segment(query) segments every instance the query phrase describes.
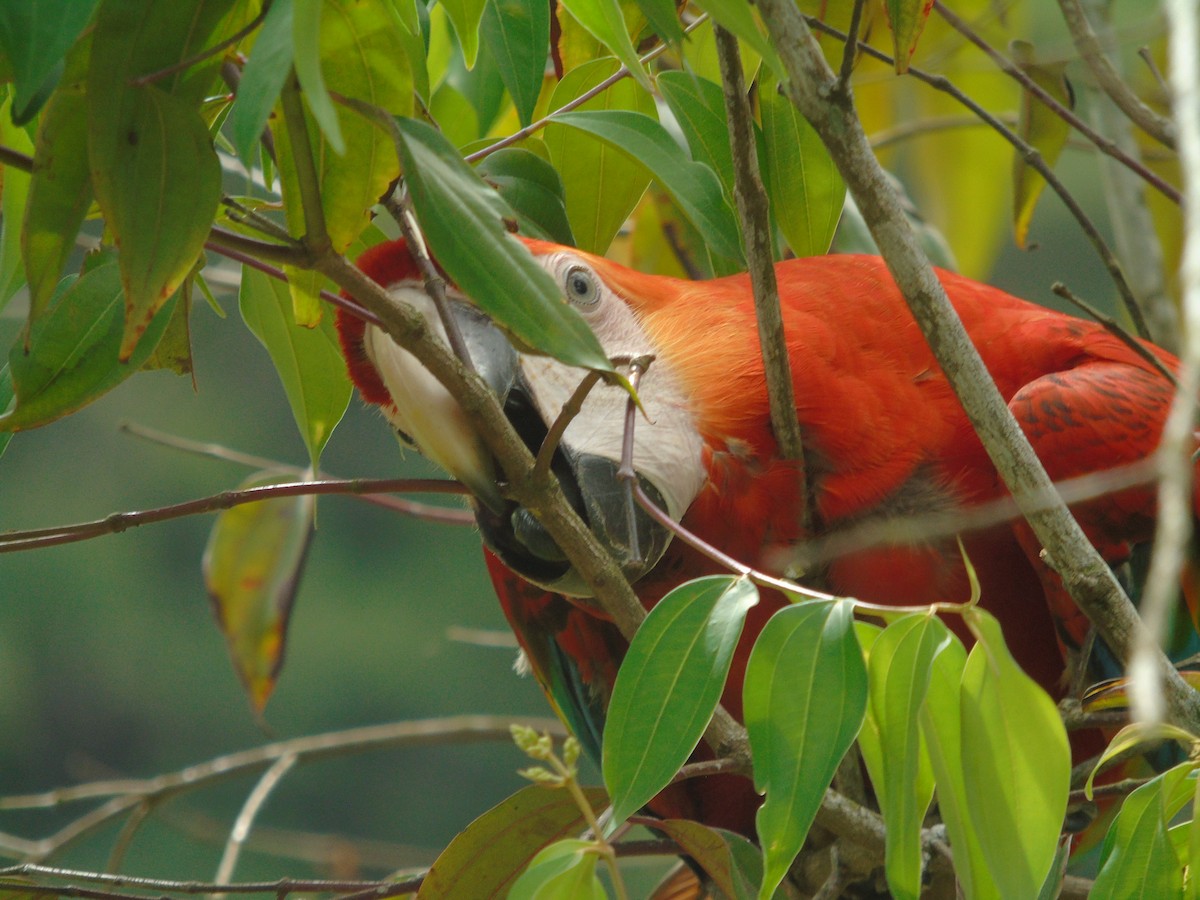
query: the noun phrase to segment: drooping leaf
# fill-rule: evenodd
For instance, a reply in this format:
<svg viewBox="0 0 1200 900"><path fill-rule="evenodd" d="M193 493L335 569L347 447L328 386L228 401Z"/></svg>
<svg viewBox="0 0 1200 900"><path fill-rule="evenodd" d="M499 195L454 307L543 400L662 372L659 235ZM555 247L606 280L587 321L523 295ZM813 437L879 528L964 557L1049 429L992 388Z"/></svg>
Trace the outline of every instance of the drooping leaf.
<svg viewBox="0 0 1200 900"><path fill-rule="evenodd" d="M696 0L696 6L711 16L713 20L748 44L780 79L786 78L786 71L772 43L760 27L751 5L740 0Z"/></svg>
<svg viewBox="0 0 1200 900"><path fill-rule="evenodd" d="M246 265L242 274L239 304L243 318L251 331L267 349L283 384L295 420L308 449L313 468L318 470L321 451L348 406L352 390L331 317L325 316L317 327L310 329L296 324L287 285Z"/></svg>
<svg viewBox="0 0 1200 900"><path fill-rule="evenodd" d="M313 528L316 499L311 494L292 497L273 498L232 507L218 514L202 560L205 582L219 627L226 638L236 672L246 689L255 710L261 712L273 691L284 656L288 623ZM288 475L256 474L241 485L243 489L294 480Z"/></svg>
<svg viewBox="0 0 1200 900"><path fill-rule="evenodd" d="M75 0L53 3L36 0L6 0L0 6L0 50L12 66L15 89L12 105L12 123L23 125L33 118L51 94L64 67L64 57L90 18L98 0Z"/></svg>
<svg viewBox="0 0 1200 900"><path fill-rule="evenodd" d="M480 24L484 11L486 0L443 0L440 4L445 10L453 26L459 42L467 69L474 69L479 47L479 34Z"/></svg>
<svg viewBox="0 0 1200 900"><path fill-rule="evenodd" d="M227 121L228 132L238 156L248 167L251 163L255 149L267 126L268 120L291 69L293 57L293 0L275 0L268 11L243 70L234 102Z"/></svg>
<svg viewBox="0 0 1200 900"><path fill-rule="evenodd" d="M123 293L119 269L115 262L109 261L87 271L82 277L65 280L45 311L31 329L27 352L21 340L10 350L9 363L17 403L11 411L0 418L0 430L23 430L50 422L84 406L137 372L154 351L174 308L171 300L151 322L133 354L125 362L118 359L123 329Z"/></svg>
<svg viewBox="0 0 1200 900"><path fill-rule="evenodd" d="M342 133L338 114L325 82L322 63L324 58L321 47L325 19L323 13L324 2L301 1L293 10L291 15L292 31L293 59L296 75L323 140L327 141L334 154L340 155L345 152L347 143Z"/></svg>
<svg viewBox="0 0 1200 900"><path fill-rule="evenodd" d="M607 251L613 238L635 207L650 181L650 175L641 165L613 147L573 128L554 124L552 120L545 130L545 140L554 166L561 175L565 187L567 215L578 247L584 251L602 254ZM613 60L598 60L583 65L566 74L552 95L549 108L557 109L594 88L614 73L618 67ZM582 110L618 109L635 110L654 115L654 99L629 79L623 79L577 107Z"/></svg>
<svg viewBox="0 0 1200 900"><path fill-rule="evenodd" d="M190 319L192 304L192 291L198 275L194 274L185 279L178 292L178 299L164 329L162 336L157 343L152 353L143 366L145 370L163 369L182 375L192 375L194 370L191 343Z"/></svg>
<svg viewBox="0 0 1200 900"><path fill-rule="evenodd" d="M843 210L846 193L845 185L825 146L812 127L786 98L773 89L774 80L768 79L760 95L764 142L764 181L775 220L793 252L798 256L823 255L828 251Z"/></svg>
<svg viewBox="0 0 1200 900"><path fill-rule="evenodd" d="M34 160L22 234L24 264L30 291L30 325L35 322L49 303L75 242L81 224L93 197L87 149L87 100L82 86L64 85L52 96L41 117L35 144Z"/></svg>
<svg viewBox="0 0 1200 900"><path fill-rule="evenodd" d="M631 40L629 30L618 0L560 0L564 8L589 32L619 59L646 91L653 91L653 86L645 69L641 63Z"/></svg>
<svg viewBox="0 0 1200 900"><path fill-rule="evenodd" d="M575 244L566 212L563 184L559 175L552 165L530 150L519 147L508 147L490 154L478 164L477 171L486 181L494 186L515 214L522 234L545 239L570 246Z"/></svg>
<svg viewBox="0 0 1200 900"><path fill-rule="evenodd" d="M555 121L594 135L643 165L654 175L697 228L715 253L738 261L743 255L736 218L725 197L719 180L711 169L690 159L656 120L636 112L621 110L603 111L574 111L556 116Z"/></svg>
<svg viewBox="0 0 1200 900"><path fill-rule="evenodd" d="M234 5L228 0L185 0L167 5L147 0L106 0L97 12L86 84L89 162L92 184L106 224L115 236L126 297L126 322L120 358L128 360L150 321L187 275L201 251L220 197L220 168L199 104L212 85L219 59L210 59L161 76L179 63L197 56L229 23L225 15ZM146 83L136 82L147 75L153 79Z"/></svg>
<svg viewBox="0 0 1200 900"><path fill-rule="evenodd" d="M606 900L607 895L596 874L596 864L599 858L593 850L593 842L577 839L564 839L547 847L535 856L526 870L512 886L508 894L509 900Z"/></svg>
<svg viewBox="0 0 1200 900"><path fill-rule="evenodd" d="M1098 900L1124 900L1128 898L1169 898L1183 897L1183 870L1181 861L1168 834L1170 821L1194 793L1195 764L1189 761L1178 765L1141 786L1126 798L1104 841L1101 857L1101 866L1089 896Z"/></svg>
<svg viewBox="0 0 1200 900"><path fill-rule="evenodd" d="M1123 727L1111 740L1097 761L1085 784L1085 793L1090 799L1092 795L1093 782L1100 770L1109 760L1130 751L1143 744L1150 744L1164 740L1175 740L1185 747L1191 746L1196 737L1184 729L1167 722L1134 722Z"/></svg>
<svg viewBox="0 0 1200 900"><path fill-rule="evenodd" d="M949 643L934 657L933 669L920 715L920 722L934 773L938 804L954 855L956 876L966 897L975 900L992 900L1001 896L989 871L970 812L970 802L964 781L960 697L960 683L968 655L960 640L951 633Z"/></svg>
<svg viewBox="0 0 1200 900"><path fill-rule="evenodd" d="M638 631L619 670L607 714L603 743L603 774L612 799L612 821L619 824L654 797L677 773L699 742L721 695L747 611L758 601L757 588L746 579L729 576L711 576L685 583L671 591L654 607Z"/></svg>
<svg viewBox="0 0 1200 900"><path fill-rule="evenodd" d="M608 371L612 368L589 326L564 300L556 283L519 242L506 233L500 221L513 215L496 192L487 187L437 131L418 120L398 119L404 168L413 204L432 251L451 278L486 313L529 346L535 347L569 364Z"/></svg>
<svg viewBox="0 0 1200 900"><path fill-rule="evenodd" d="M860 730L867 702L867 675L853 626L853 607L849 601L810 601L787 607L774 614L761 633L748 661L744 692L744 716L753 754L755 787L766 795L755 820L764 852L764 878L758 894L761 900L771 897L802 846L838 764Z"/></svg>
<svg viewBox="0 0 1200 900"><path fill-rule="evenodd" d="M30 174L8 165L2 172L0 199L0 310L4 309L10 299L26 282L21 250L22 226L30 184ZM34 149L33 143L23 128L13 125L9 114L12 109L12 100L8 97L0 107L0 144L31 157Z"/></svg>
<svg viewBox="0 0 1200 900"><path fill-rule="evenodd" d="M1070 128L1066 121L1030 94L1022 90L1017 134L1038 152L1048 166L1053 167L1066 144ZM1028 165L1019 154L1014 154L1013 177L1014 238L1019 247L1026 247L1030 223L1038 200L1046 185L1044 177ZM1036 84L1067 108L1073 107L1073 96L1065 76L1066 63L1040 64L1036 62L1033 46L1026 41L1014 41L1011 48L1013 60Z"/></svg>
<svg viewBox="0 0 1200 900"><path fill-rule="evenodd" d="M533 857L544 848L587 827L582 813L567 791L553 790L531 785L519 791L482 815L460 832L440 854L422 883L418 896L422 900L447 900L461 897L502 898ZM602 807L606 801L604 790L597 788L583 788L584 795L593 808Z"/></svg>
<svg viewBox="0 0 1200 900"><path fill-rule="evenodd" d="M709 827L693 821L680 819L666 819L656 823L655 828L674 840L693 862L700 866L722 896L735 900L751 900L761 879L761 855L757 847L740 835L720 829ZM756 858L757 862L756 870L751 862Z"/></svg>
<svg viewBox="0 0 1200 900"><path fill-rule="evenodd" d="M694 160L705 164L717 174L729 199L733 197L733 166L728 124L725 117L723 93L720 84L680 71L667 71L658 75L656 80L663 97L683 132Z"/></svg>
<svg viewBox="0 0 1200 900"><path fill-rule="evenodd" d="M406 54L392 19L383 4L358 3L347 0L328 0L319 4L305 3L300 7L315 6L321 9L319 53L325 64L323 82L331 92L375 106L392 115L406 115L412 112L412 86ZM312 155L316 163L325 226L334 252L343 253L370 221L370 211L400 170L391 136L372 120L351 109L339 106L334 113L345 146L339 151L326 126L307 128ZM288 228L295 236L305 233L305 219L291 136L281 120L273 126ZM287 270L297 322L312 327L323 313L317 296L325 281L312 271ZM306 93L311 110L313 98Z"/></svg>
<svg viewBox="0 0 1200 900"><path fill-rule="evenodd" d="M550 5L541 3L529 3L522 0L488 0L484 10L481 26L481 34L490 51L512 100L522 127L531 123L535 106L544 80L550 34Z"/></svg>
<svg viewBox="0 0 1200 900"><path fill-rule="evenodd" d="M949 633L942 621L926 614L914 614L891 623L874 641L868 653L869 717L877 731L879 743L878 757L863 753L879 797L887 832L885 866L889 889L894 897L917 898L920 892L922 877L921 830L933 791L927 752L922 747L918 717L928 689L935 656L950 643Z"/></svg>
<svg viewBox="0 0 1200 900"><path fill-rule="evenodd" d="M1069 790L1070 750L1058 710L1047 694L1017 666L1004 642L998 621L977 606L963 615L977 641L963 670L960 712L961 717L963 770L968 809L990 872L1002 896L1035 896L1048 872L1062 826Z"/></svg>
<svg viewBox="0 0 1200 900"><path fill-rule="evenodd" d="M933 4L933 0L886 0L884 6L893 36L895 68L897 74L905 74L908 70L910 60L915 50Z"/></svg>
<svg viewBox="0 0 1200 900"><path fill-rule="evenodd" d="M654 30L665 43L677 47L685 40L685 34L679 20L679 13L673 0L637 0L638 6Z"/></svg>

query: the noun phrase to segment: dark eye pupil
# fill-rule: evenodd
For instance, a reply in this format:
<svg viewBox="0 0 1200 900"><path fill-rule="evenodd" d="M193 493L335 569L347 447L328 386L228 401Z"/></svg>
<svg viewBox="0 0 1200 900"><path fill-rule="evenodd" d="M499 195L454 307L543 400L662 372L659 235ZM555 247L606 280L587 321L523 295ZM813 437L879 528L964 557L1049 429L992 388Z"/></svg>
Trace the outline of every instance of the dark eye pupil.
<svg viewBox="0 0 1200 900"><path fill-rule="evenodd" d="M571 285L572 289L577 295L582 296L586 295L589 291L590 285L586 278L581 275L574 275L571 280Z"/></svg>

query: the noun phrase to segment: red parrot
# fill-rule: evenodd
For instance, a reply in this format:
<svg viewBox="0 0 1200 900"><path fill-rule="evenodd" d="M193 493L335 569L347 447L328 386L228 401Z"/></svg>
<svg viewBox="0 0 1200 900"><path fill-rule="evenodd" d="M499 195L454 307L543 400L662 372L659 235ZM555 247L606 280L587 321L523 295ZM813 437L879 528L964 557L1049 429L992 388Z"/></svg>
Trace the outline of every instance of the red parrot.
<svg viewBox="0 0 1200 900"><path fill-rule="evenodd" d="M895 606L966 601L971 590L956 536L914 533L906 540L837 557L817 571L788 572L797 544L871 522L964 511L1007 495L1004 487L881 259L851 254L789 260L775 266L805 457L800 462L781 459L772 433L750 284L746 274L698 282L644 274L569 247L521 239L591 326L611 358L654 355L638 391L647 410L636 425L634 463L641 486L674 518L707 542L748 565L778 575L796 575L831 593ZM380 405L396 429L473 490L489 570L502 606L542 686L586 746L598 747L603 710L627 644L613 625L577 598L585 589L562 553L529 512L502 498L493 462L450 395L380 330L339 309L338 327L352 376L366 401ZM1174 387L1152 364L1103 327L1043 308L943 270L937 274L1010 408L1056 482L1137 462L1156 450ZM564 435L553 466L576 509L626 571L647 608L683 581L719 571L717 565L641 515L631 533L626 495L616 480L627 396L618 386L597 385ZM1039 555L1040 545L1023 521L1011 520L960 535L982 589L982 605L998 616L1018 663L1053 695L1062 695L1065 650L1081 647L1088 624ZM477 368L500 397L519 434L535 450L584 373L552 359L517 352L459 295L454 308ZM1109 564L1119 568L1154 534L1154 488L1143 485L1074 506L1080 524ZM660 815L684 816L752 835L757 798L748 779L724 774L668 787L651 806ZM440 329L403 242L375 246L358 261L364 273L420 309ZM741 683L753 639L784 598L765 592L748 618L722 701L734 716L741 716ZM1143 344L1170 371L1178 364L1168 352Z"/></svg>

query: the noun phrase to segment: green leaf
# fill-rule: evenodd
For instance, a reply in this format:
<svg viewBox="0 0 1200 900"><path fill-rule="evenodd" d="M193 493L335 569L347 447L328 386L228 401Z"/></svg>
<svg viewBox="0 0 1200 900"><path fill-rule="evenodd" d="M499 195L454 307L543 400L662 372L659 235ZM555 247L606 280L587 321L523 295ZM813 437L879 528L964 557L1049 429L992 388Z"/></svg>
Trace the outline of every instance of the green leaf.
<svg viewBox="0 0 1200 900"><path fill-rule="evenodd" d="M0 418L0 430L23 430L50 422L78 409L107 392L138 370L152 354L174 309L171 300L151 322L133 354L125 362L118 359L123 327L123 293L119 269L115 262L106 262L86 272L82 277L65 280L42 316L31 327L27 353L20 341L10 350L9 365L17 402L15 408Z"/></svg>
<svg viewBox="0 0 1200 900"><path fill-rule="evenodd" d="M545 141L555 167L561 175L566 191L566 210L579 249L600 254L606 252L612 240L638 203L650 181L650 176L641 165L618 150L578 130L554 124L552 119L545 129ZM605 59L587 63L567 73L552 94L549 108L557 109L581 96L615 73L618 67L616 61ZM581 105L581 110L618 109L637 110L652 116L655 112L653 98L629 79L623 79Z"/></svg>
<svg viewBox="0 0 1200 900"><path fill-rule="evenodd" d="M1002 897L1036 896L1052 862L1067 803L1070 774L1070 750L1060 716L1052 699L1017 666L1004 642L998 621L983 609L973 608L963 615L977 641L969 655L962 677L961 694L962 762L968 809L990 872Z"/></svg>
<svg viewBox="0 0 1200 900"><path fill-rule="evenodd" d="M863 753L879 798L887 832L885 865L889 889L895 898L915 898L920 895L922 860L921 829L932 795L928 756L921 744L918 714L925 700L935 656L950 643L950 633L940 619L926 614L913 614L893 622L877 637L868 653L869 717L877 729L880 753L876 757Z"/></svg>
<svg viewBox="0 0 1200 900"><path fill-rule="evenodd" d="M990 874L970 813L970 804L964 780L960 706L960 682L967 658L967 652L957 637L951 635L948 644L934 657L932 674L920 715L920 722L935 777L938 804L954 854L956 876L966 897L972 900L991 900L1001 896Z"/></svg>
<svg viewBox="0 0 1200 900"><path fill-rule="evenodd" d="M505 231L501 219L512 215L497 193L486 186L438 131L415 119L397 120L405 173L414 207L434 256L450 277L481 309L524 343L549 354L566 363L609 372L613 369L593 333L578 313L565 302L556 283L519 242Z"/></svg>
<svg viewBox="0 0 1200 900"><path fill-rule="evenodd" d="M12 105L12 122L22 126L35 115L50 95L64 67L64 57L90 18L98 0L72 0L68 2L46 2L42 0L5 0L0 6L0 49L11 63L16 90Z"/></svg>
<svg viewBox="0 0 1200 900"><path fill-rule="evenodd" d="M933 5L933 0L886 0L884 6L893 36L895 68L897 74L905 74L908 70L910 61Z"/></svg>
<svg viewBox="0 0 1200 900"><path fill-rule="evenodd" d="M645 16L656 33L667 43L675 47L679 47L686 37L679 20L679 13L673 0L637 0L638 7Z"/></svg>
<svg viewBox="0 0 1200 900"><path fill-rule="evenodd" d="M1194 788L1195 764L1189 761L1175 767L1141 786L1126 798L1104 841L1101 866L1089 896L1095 900L1125 900L1129 898L1170 898L1183 896L1183 874L1181 862L1168 835L1169 822L1192 795Z"/></svg>
<svg viewBox="0 0 1200 900"><path fill-rule="evenodd" d="M532 121L534 109L544 81L550 35L550 5L543 3L530 3L525 0L488 0L482 18L481 33L499 69L500 75L510 95L522 126L528 126Z"/></svg>
<svg viewBox="0 0 1200 900"><path fill-rule="evenodd" d="M580 832L586 825L582 813L568 792L531 785L509 797L475 820L457 835L438 857L422 883L418 896L422 900L442 900L446 898L504 897L513 883L537 853L563 838ZM602 807L608 800L601 788L582 788L585 797L593 808Z"/></svg>
<svg viewBox="0 0 1200 900"><path fill-rule="evenodd" d="M245 265L242 275L239 302L242 315L248 327L268 351L282 382L298 427L307 447L314 470L318 469L321 451L348 406L352 391L332 317L324 316L318 326L312 329L295 324L288 285Z"/></svg>
<svg viewBox="0 0 1200 900"><path fill-rule="evenodd" d="M269 118L291 69L293 57L293 0L275 0L267 13L238 83L236 97L227 121L228 132L238 156L246 165L250 165Z"/></svg>
<svg viewBox="0 0 1200 900"><path fill-rule="evenodd" d="M1053 167L1065 147L1071 127L1057 114L1031 95L1029 91L1022 90L1017 132L1020 137L1037 150L1047 165ZM1044 177L1027 164L1018 152L1013 159L1014 240L1019 247L1026 248L1029 228L1036 205L1046 185ZM1035 62L1033 46L1026 41L1012 41L1012 59L1021 70L1052 97L1068 108L1073 107L1073 96L1065 75L1066 63L1040 64Z"/></svg>
<svg viewBox="0 0 1200 900"><path fill-rule="evenodd" d="M313 494L275 498L233 506L217 515L202 561L205 582L221 632L226 637L236 672L246 689L256 712L261 712L273 691L283 660L288 622L314 525L315 501ZM291 481L291 477L259 473L239 486L243 489Z"/></svg>
<svg viewBox="0 0 1200 900"><path fill-rule="evenodd" d="M641 63L634 47L618 0L559 0L572 17L617 57L646 91L653 92L653 87L645 68Z"/></svg>
<svg viewBox="0 0 1200 900"><path fill-rule="evenodd" d="M479 29L485 6L487 0L441 0L440 4L450 19L459 42L467 69L474 69L479 47Z"/></svg>
<svg viewBox="0 0 1200 900"><path fill-rule="evenodd" d="M219 59L205 61L141 85L134 83L138 77L154 75L195 56L224 31L230 0L182 0L168 5L147 0L109 0L100 6L96 19L86 85L89 159L92 183L106 223L116 239L126 299L126 322L120 358L129 359L150 321L191 270L201 251L220 198L221 172L205 120L200 116L200 102L212 85Z"/></svg>
<svg viewBox="0 0 1200 900"><path fill-rule="evenodd" d="M566 212L563 185L559 175L552 165L530 150L519 147L508 147L490 154L478 164L477 171L489 184L493 185L515 214L522 234L570 246L575 244Z"/></svg>
<svg viewBox="0 0 1200 900"><path fill-rule="evenodd" d="M764 180L775 219L793 252L798 256L823 255L828 251L843 210L846 192L844 183L825 146L812 127L786 98L772 88L777 82L767 79L760 94L764 141Z"/></svg>
<svg viewBox="0 0 1200 900"><path fill-rule="evenodd" d="M713 252L740 261L743 257L736 218L724 195L720 182L714 172L703 164L692 161L657 121L640 113L622 110L576 111L557 115L554 121L595 135L650 170L697 229Z"/></svg>
<svg viewBox="0 0 1200 900"><path fill-rule="evenodd" d="M0 413L7 413L15 398L11 374L11 367L6 364L0 370ZM12 431L0 431L0 455L1 457L14 436Z"/></svg>
<svg viewBox="0 0 1200 900"><path fill-rule="evenodd" d="M326 3L315 0L303 0L292 10L292 42L294 49L292 55L296 75L314 119L319 127L321 135L336 155L344 154L347 144L342 134L338 114L325 83L322 64L325 58L321 46L324 21L323 10Z"/></svg>
<svg viewBox="0 0 1200 900"><path fill-rule="evenodd" d="M594 851L594 842L576 839L564 839L545 848L531 861L529 867L513 885L508 894L509 900L604 900L607 896L594 870L599 857Z"/></svg>
<svg viewBox="0 0 1200 900"><path fill-rule="evenodd" d="M742 0L696 0L695 5L703 11L708 13L714 21L747 43L773 71L778 79L785 79L787 75L782 63L772 43L760 28L750 5Z"/></svg>
<svg viewBox="0 0 1200 900"><path fill-rule="evenodd" d="M41 117L36 138L33 167L22 233L22 249L30 293L30 323L35 322L49 304L92 199L92 191L87 150L87 99L81 85L64 85L53 94Z"/></svg>
<svg viewBox="0 0 1200 900"><path fill-rule="evenodd" d="M720 178L727 198L734 197L732 152L729 136L729 129L725 116L723 92L719 84L682 71L666 71L656 78L660 91L684 134L693 158L711 168Z"/></svg>
<svg viewBox="0 0 1200 900"><path fill-rule="evenodd" d="M31 178L30 174L9 165L2 170L0 189L0 310L4 309L10 299L26 282L21 250L22 227ZM0 144L26 155L33 155L34 146L25 130L12 124L10 117L12 106L11 97L0 104Z"/></svg>
<svg viewBox="0 0 1200 900"><path fill-rule="evenodd" d="M755 821L764 851L764 876L758 897L770 898L800 850L838 764L860 730L867 702L867 675L853 626L853 605L848 601L810 601L786 607L773 615L758 638L748 662L744 691L744 716L753 754L755 787L766 796Z"/></svg>
<svg viewBox="0 0 1200 900"><path fill-rule="evenodd" d="M612 801L612 823L619 824L639 809L671 781L698 744L720 698L747 611L758 602L758 591L749 580L732 576L710 576L685 583L669 592L651 611L639 629L620 668L609 705L603 739L603 773Z"/></svg>

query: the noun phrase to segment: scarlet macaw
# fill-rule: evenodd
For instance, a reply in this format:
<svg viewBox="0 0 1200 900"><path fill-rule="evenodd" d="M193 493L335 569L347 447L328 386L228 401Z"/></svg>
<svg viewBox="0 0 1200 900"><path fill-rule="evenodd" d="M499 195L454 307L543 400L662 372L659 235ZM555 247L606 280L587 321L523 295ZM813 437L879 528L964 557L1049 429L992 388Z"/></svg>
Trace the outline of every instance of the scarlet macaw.
<svg viewBox="0 0 1200 900"><path fill-rule="evenodd" d="M708 542L751 567L785 575L796 543L875 521L968 510L1005 495L1005 489L880 258L848 255L789 260L776 268L804 453L802 463L780 459L773 436L749 282L745 275L695 282L644 274L569 247L524 240L613 357L654 356L639 391L648 413L637 424L634 461L640 482L670 515ZM338 327L353 379L367 401L380 405L398 430L473 490L490 573L505 613L544 688L581 739L596 750L605 704L627 643L611 623L571 597L584 589L566 559L530 513L501 497L492 461L450 395L380 330L339 309ZM1156 448L1174 388L1161 372L1104 328L1023 301L953 273L938 272L944 287L1011 409L1056 482L1142 460ZM624 490L617 483L626 394L617 386L598 385L566 430L554 467L579 513L631 576L647 608L682 581L719 571L717 565L643 518L637 522L637 552L633 552ZM1089 626L1039 555L1040 546L1024 522L1010 519L960 536L982 587L982 603L999 618L1019 664L1053 695L1062 692L1063 649L1079 648ZM860 549L805 574L831 593L895 606L964 601L970 593L968 573L954 535L915 536L907 542ZM583 374L550 358L519 353L460 297L453 307L474 359L524 439L535 449ZM1082 527L1111 566L1120 566L1154 533L1154 489L1142 485L1075 506ZM654 810L752 834L757 797L744 778L722 774L672 785L655 800ZM441 329L404 243L376 246L358 260L361 270L423 311L435 330ZM740 717L743 671L755 636L784 599L766 592L748 619L721 702ZM1168 353L1145 344L1168 370L1178 365Z"/></svg>

